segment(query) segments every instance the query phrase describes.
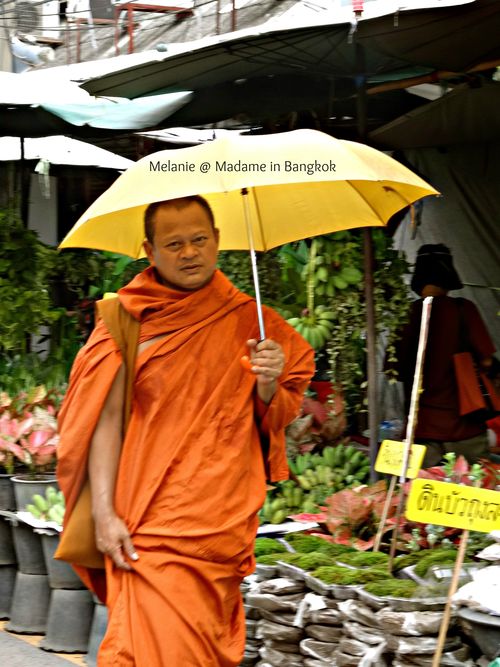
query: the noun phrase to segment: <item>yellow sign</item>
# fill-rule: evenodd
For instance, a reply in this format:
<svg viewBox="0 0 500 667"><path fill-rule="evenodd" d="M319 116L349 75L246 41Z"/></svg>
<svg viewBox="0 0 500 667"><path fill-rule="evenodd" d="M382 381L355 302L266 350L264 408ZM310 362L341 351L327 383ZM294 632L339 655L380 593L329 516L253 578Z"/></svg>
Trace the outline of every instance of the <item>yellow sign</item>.
<svg viewBox="0 0 500 667"><path fill-rule="evenodd" d="M375 468L377 472L398 476L402 475L403 458L405 443L399 441L383 440L376 459ZM412 444L406 477L412 479L417 476L422 464L426 449L425 445L420 445Z"/></svg>
<svg viewBox="0 0 500 667"><path fill-rule="evenodd" d="M407 519L413 521L489 533L488 532L500 529L500 492L492 490L419 478L412 481L411 488L407 503L406 514Z"/></svg>

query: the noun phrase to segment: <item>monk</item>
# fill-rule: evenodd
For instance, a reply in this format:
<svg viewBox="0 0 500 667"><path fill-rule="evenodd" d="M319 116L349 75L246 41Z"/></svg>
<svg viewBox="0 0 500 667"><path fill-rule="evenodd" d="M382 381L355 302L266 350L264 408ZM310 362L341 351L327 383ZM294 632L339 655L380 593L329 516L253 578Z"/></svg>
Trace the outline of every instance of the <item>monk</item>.
<svg viewBox="0 0 500 667"><path fill-rule="evenodd" d="M88 585L107 601L109 624L97 658L100 667L236 667L242 658L245 642L245 621L240 589L241 580L254 570L253 546L258 524L257 514L265 499L266 479L276 481L288 478L284 428L299 412L302 396L313 373L313 350L275 311L265 308L266 339L259 342L255 300L237 290L216 266L219 236L207 201L197 196L152 204L146 211L145 249L151 265L117 293L122 306L141 324L131 414L127 432L122 432L125 372L119 348L103 323L99 323L75 361L60 419L59 483L71 506L84 480L89 476L97 547L105 556L105 581L97 570L79 571ZM241 362L242 355L250 356L251 368L246 370Z"/></svg>

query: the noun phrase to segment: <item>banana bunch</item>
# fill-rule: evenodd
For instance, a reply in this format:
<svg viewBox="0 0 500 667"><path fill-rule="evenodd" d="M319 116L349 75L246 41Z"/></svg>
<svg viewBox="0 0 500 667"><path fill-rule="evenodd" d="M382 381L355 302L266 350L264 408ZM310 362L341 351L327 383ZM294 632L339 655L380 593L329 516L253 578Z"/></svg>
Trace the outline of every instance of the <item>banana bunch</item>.
<svg viewBox="0 0 500 667"><path fill-rule="evenodd" d="M37 494L33 495L32 500L32 504L28 504L26 508L35 518L45 521L52 521L62 526L65 509L65 503L63 493L52 487L48 487L44 496Z"/></svg>
<svg viewBox="0 0 500 667"><path fill-rule="evenodd" d="M321 349L330 338L336 317L335 312L327 310L325 306L319 305L314 310L313 314L299 317L288 318L287 322L296 329L315 350Z"/></svg>
<svg viewBox="0 0 500 667"><path fill-rule="evenodd" d="M345 290L351 285L359 284L363 279L363 273L354 265L356 258L351 249L350 253L348 247L350 235L347 233L342 236L337 232L335 239L323 237L318 238L313 277L315 292L317 296L335 297L336 290Z"/></svg>
<svg viewBox="0 0 500 667"><path fill-rule="evenodd" d="M290 514L307 513L317 513L328 497L334 493L350 486L357 486L364 483L368 480L370 469L369 457L351 445L340 444L335 447L325 447L320 454L305 453L288 462L291 471L298 481L289 480L277 484L275 489L267 493L266 500L259 516L261 523L282 523Z"/></svg>

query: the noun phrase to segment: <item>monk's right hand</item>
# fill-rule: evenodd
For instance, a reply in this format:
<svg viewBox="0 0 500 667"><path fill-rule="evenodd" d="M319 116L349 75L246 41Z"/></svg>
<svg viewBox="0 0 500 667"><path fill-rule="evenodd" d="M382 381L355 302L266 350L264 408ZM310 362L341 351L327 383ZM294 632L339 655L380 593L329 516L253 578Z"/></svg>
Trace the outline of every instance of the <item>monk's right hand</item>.
<svg viewBox="0 0 500 667"><path fill-rule="evenodd" d="M137 561L139 558L135 550L125 523L116 514L112 513L105 516L101 516L95 519L96 529L96 545L98 550L110 557L114 563L118 568L130 571L132 568L126 560L128 558L133 561Z"/></svg>

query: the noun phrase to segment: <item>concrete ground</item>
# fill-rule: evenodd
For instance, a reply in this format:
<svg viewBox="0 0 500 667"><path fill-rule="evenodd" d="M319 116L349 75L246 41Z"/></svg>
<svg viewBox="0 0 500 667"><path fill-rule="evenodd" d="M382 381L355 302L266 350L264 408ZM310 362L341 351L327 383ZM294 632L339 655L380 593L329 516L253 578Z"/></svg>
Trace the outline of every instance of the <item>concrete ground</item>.
<svg viewBox="0 0 500 667"><path fill-rule="evenodd" d="M55 654L38 648L38 644L43 637L38 636L22 635L10 633L5 630L6 622L0 621L0 665L3 667L71 667L75 665L82 667L86 665L83 655L63 654Z"/></svg>

